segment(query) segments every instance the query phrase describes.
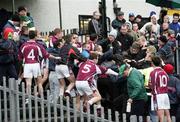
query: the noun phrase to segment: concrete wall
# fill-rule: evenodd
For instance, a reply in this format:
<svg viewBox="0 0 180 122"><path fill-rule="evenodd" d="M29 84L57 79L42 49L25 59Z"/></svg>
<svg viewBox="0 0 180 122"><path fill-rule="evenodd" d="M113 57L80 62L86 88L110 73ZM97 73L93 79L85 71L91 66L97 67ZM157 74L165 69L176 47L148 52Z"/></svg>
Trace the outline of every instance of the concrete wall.
<svg viewBox="0 0 180 122"><path fill-rule="evenodd" d="M59 19L59 0L15 0L15 2L16 8L21 5L25 5L28 9L34 19L35 24L37 28L41 31L48 31L52 30L56 27L59 27L60 20ZM79 28L78 15L92 15L93 11L98 10L98 4L99 0L61 0L62 12L62 25L63 29ZM126 20L128 17L128 13L133 12L135 15L140 14L145 17L149 16L150 11L155 11L159 13L160 8L144 2L146 1L144 0L117 0L118 6L122 8L120 9L125 12L125 16ZM111 22L115 17L115 16L113 12L113 0L106 0L107 8L107 16L111 18ZM12 6L11 7L12 1L13 0L0 0L0 8L5 8L11 10Z"/></svg>

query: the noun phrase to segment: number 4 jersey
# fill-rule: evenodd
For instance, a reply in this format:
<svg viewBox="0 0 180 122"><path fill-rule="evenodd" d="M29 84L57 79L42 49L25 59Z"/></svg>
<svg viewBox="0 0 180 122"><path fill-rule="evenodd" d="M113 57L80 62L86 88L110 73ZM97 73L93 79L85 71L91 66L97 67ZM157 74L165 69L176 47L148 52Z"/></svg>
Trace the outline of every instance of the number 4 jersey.
<svg viewBox="0 0 180 122"><path fill-rule="evenodd" d="M40 45L38 44L34 41L28 41L24 43L21 47L19 51L19 59L22 60L22 58L25 64L30 64L39 63L40 61L39 62L39 57L46 58L50 57L49 56L48 52Z"/></svg>
<svg viewBox="0 0 180 122"><path fill-rule="evenodd" d="M107 70L107 68L97 65L91 60L87 60L86 62L83 62L79 64L79 71L77 76L76 81L85 81L92 82L94 80L94 76L98 74L104 74Z"/></svg>
<svg viewBox="0 0 180 122"><path fill-rule="evenodd" d="M158 67L154 69L150 74L150 88L152 89L152 93L155 94L160 94L167 93L168 91L167 83L169 80L169 78L167 74L161 67Z"/></svg>

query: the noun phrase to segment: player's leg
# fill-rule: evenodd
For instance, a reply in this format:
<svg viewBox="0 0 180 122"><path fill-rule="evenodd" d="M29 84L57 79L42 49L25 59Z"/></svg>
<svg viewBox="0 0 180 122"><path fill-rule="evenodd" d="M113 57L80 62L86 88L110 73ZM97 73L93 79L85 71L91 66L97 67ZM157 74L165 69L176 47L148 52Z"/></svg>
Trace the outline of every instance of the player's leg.
<svg viewBox="0 0 180 122"><path fill-rule="evenodd" d="M65 82L64 78L60 78L62 79L59 79L60 90L60 94L58 95L63 96L64 94L65 86Z"/></svg>
<svg viewBox="0 0 180 122"><path fill-rule="evenodd" d="M167 117L167 122L171 122L171 120L170 113L168 109L163 110L165 111L166 119Z"/></svg>
<svg viewBox="0 0 180 122"><path fill-rule="evenodd" d="M40 64L38 63L34 64L32 66L33 71L32 69L33 73L33 77L35 78L35 81L38 87L38 94L41 95L43 94L43 86L41 85L43 85L41 73L40 66Z"/></svg>
<svg viewBox="0 0 180 122"><path fill-rule="evenodd" d="M76 89L78 93L78 94L76 98L76 102L77 110L80 110L80 102L81 98L84 94L83 87L84 89L84 82L86 81L76 81L75 84ZM83 96L83 98L84 98L84 97Z"/></svg>
<svg viewBox="0 0 180 122"><path fill-rule="evenodd" d="M66 91L65 92L65 96L70 96L70 91L74 88L75 84L75 77L71 69L70 71L67 65L62 65L61 74L62 72L63 76L67 78L70 83L67 87Z"/></svg>
<svg viewBox="0 0 180 122"><path fill-rule="evenodd" d="M67 88L66 91L67 93L71 93L69 92L74 88L75 84L75 78L73 74L72 74L68 77L67 78L70 83Z"/></svg>
<svg viewBox="0 0 180 122"><path fill-rule="evenodd" d="M164 122L164 110L162 109L158 109L157 111L157 115L159 119L159 122Z"/></svg>
<svg viewBox="0 0 180 122"><path fill-rule="evenodd" d="M60 91L59 95L62 96L64 95L65 85L64 74L63 73L64 69L64 65L56 65L55 70L57 77L59 81L59 85Z"/></svg>
<svg viewBox="0 0 180 122"><path fill-rule="evenodd" d="M25 78L26 84L26 94L28 94L28 95L32 93L30 92L31 90L32 78Z"/></svg>
<svg viewBox="0 0 180 122"><path fill-rule="evenodd" d="M48 68L43 68L42 83L42 85L45 83L48 78L49 74L49 72Z"/></svg>
<svg viewBox="0 0 180 122"><path fill-rule="evenodd" d="M31 68L32 68L30 64L25 64L24 67L24 76L26 84L26 92L27 94L31 94L30 91L32 82L33 74Z"/></svg>
<svg viewBox="0 0 180 122"><path fill-rule="evenodd" d="M98 102L102 99L100 94L98 90L96 89L92 95L93 97L89 100L88 101L89 104L91 105Z"/></svg>

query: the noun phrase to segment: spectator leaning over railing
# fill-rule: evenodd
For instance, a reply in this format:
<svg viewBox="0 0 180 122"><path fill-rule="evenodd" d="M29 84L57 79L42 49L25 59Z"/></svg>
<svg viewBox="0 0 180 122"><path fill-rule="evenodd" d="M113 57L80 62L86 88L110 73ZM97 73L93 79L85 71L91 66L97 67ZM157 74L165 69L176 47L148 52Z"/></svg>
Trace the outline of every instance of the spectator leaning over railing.
<svg viewBox="0 0 180 122"><path fill-rule="evenodd" d="M129 99L127 100L127 104L131 104L130 110L127 110L127 112L131 115L135 115L139 117L139 116L143 116L145 111L145 104L147 100L147 96L146 91L144 85L144 79L142 74L135 68L130 67L130 65L126 64L124 64L120 66L119 70L119 74L124 77L127 77L127 85L128 95ZM138 107L142 106L141 107L141 108Z"/></svg>

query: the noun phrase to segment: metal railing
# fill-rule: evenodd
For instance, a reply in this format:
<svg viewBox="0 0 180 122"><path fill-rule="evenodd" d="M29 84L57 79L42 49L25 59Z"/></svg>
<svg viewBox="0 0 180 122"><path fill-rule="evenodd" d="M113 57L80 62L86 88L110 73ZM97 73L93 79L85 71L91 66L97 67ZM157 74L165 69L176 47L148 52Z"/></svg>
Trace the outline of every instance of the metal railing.
<svg viewBox="0 0 180 122"><path fill-rule="evenodd" d="M92 109L88 106L87 112L83 112L83 103L81 100L80 105L80 111L77 110L76 105L76 100L77 99L73 98L72 99L68 97L65 99L61 97L60 96L59 101L52 103L49 96L49 91L47 91L47 98L44 98L44 96L38 97L36 93L37 93L37 89L38 88L34 87L34 95L29 95L25 94L25 87L23 82L21 86L17 85L19 84L13 79L8 79L8 83L4 77L3 82L3 86L0 86L0 122L53 122L93 122L110 122L114 121L116 122L120 122L119 118L120 118L119 114L116 110L114 120L112 120L112 112L109 108L106 116L103 106L101 109L100 117L97 113L97 107L93 105L93 109ZM139 122L143 122L143 117L136 118L138 117L135 116L131 116L130 118L130 122L137 122L138 118ZM126 122L126 114L122 115L123 120L121 121ZM147 118L147 122L151 122L149 115ZM175 122L175 118L173 117L171 122ZM28 99L28 103L26 103L26 99Z"/></svg>

